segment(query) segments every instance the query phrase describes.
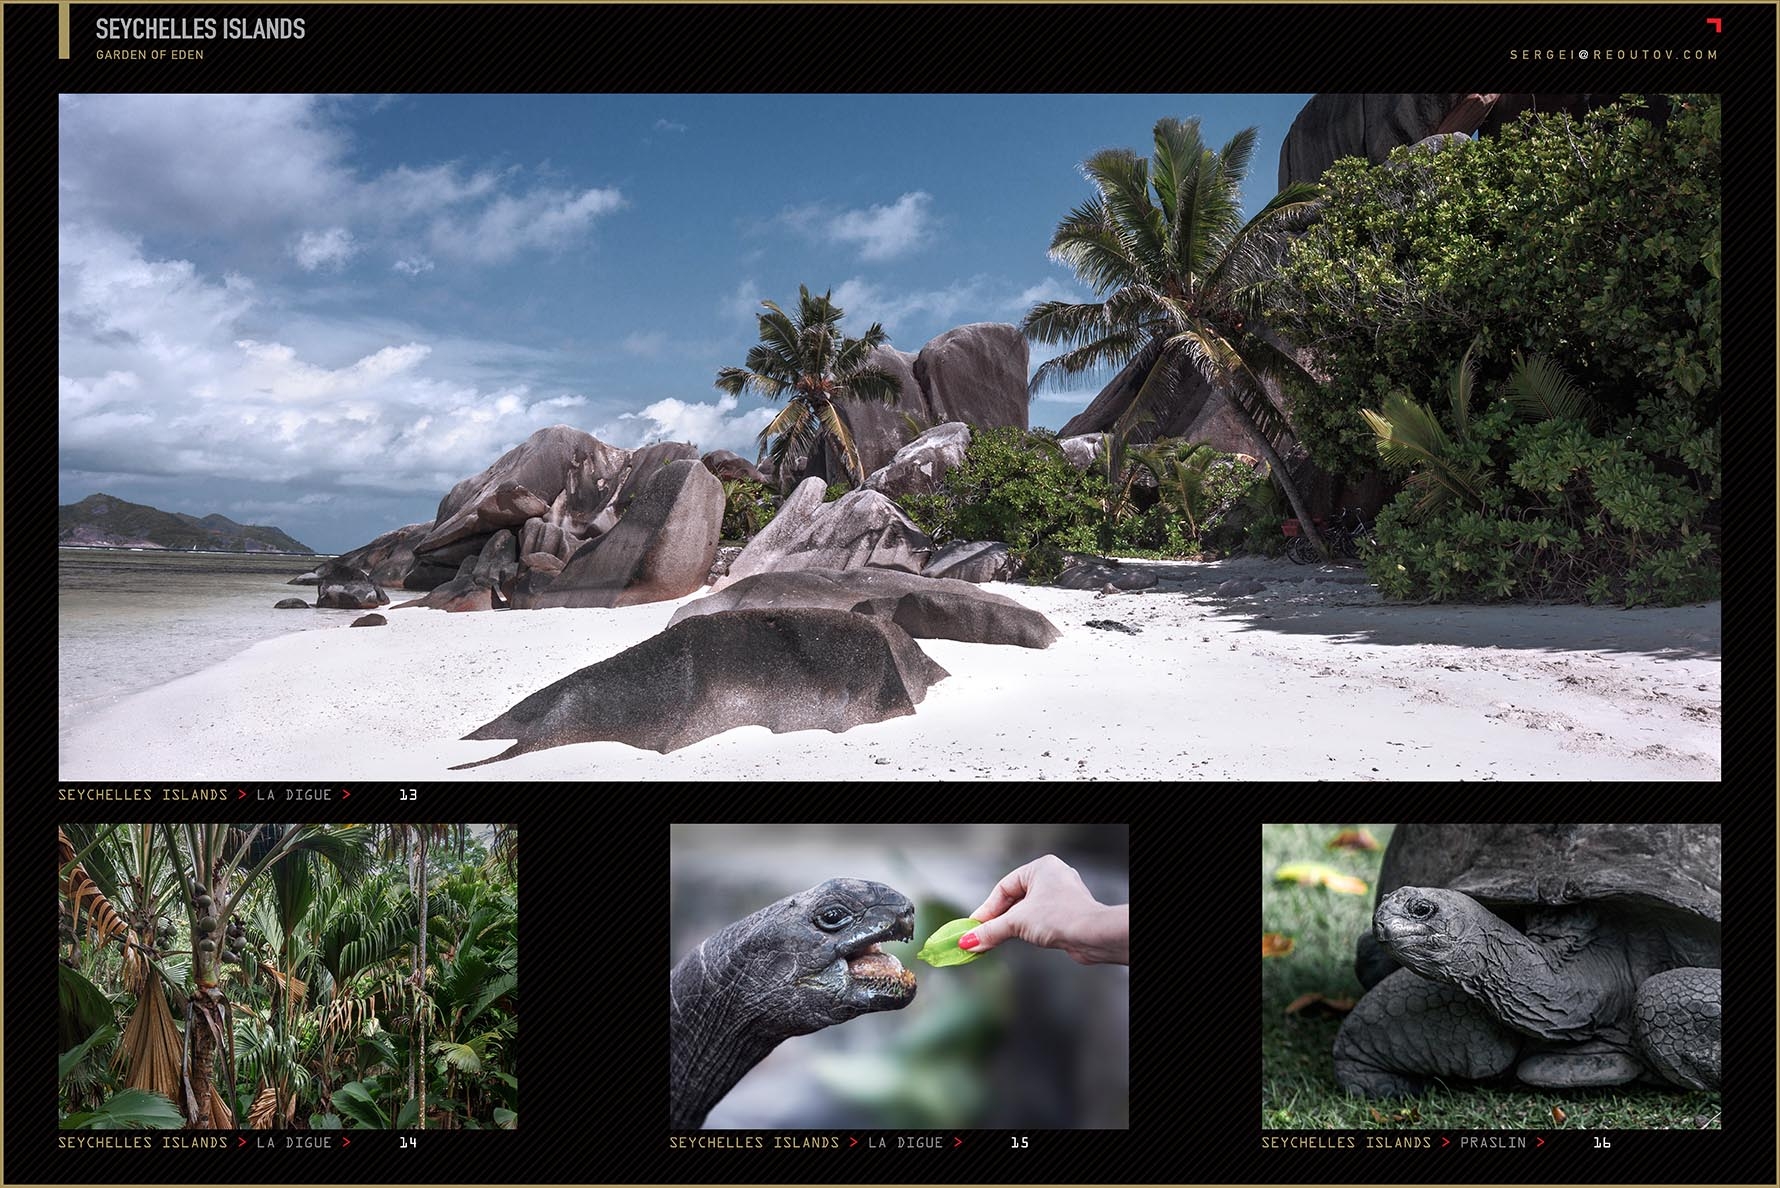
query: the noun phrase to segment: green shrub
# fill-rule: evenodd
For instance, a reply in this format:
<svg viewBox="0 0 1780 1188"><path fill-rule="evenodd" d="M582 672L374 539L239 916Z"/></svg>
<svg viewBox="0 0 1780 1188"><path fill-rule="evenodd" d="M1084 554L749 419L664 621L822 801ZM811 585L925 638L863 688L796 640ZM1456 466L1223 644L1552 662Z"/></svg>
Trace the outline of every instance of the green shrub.
<svg viewBox="0 0 1780 1188"><path fill-rule="evenodd" d="M1104 477L1092 471L1084 473L1071 466L1054 440L1009 427L975 431L961 465L948 472L935 493L903 496L898 503L914 522L938 542L950 540L998 540L1007 543L1012 554L1027 567L1028 581L1046 581L1060 571L1064 551L1094 552L1100 549L1108 490Z"/></svg>
<svg viewBox="0 0 1780 1188"><path fill-rule="evenodd" d="M1674 604L1718 595L1720 562L1716 522L1721 487L1720 101L1711 95L1669 96L1670 117L1663 127L1640 114L1635 96L1576 120L1561 114L1529 117L1489 138L1431 153L1399 150L1381 167L1345 160L1327 171L1321 219L1288 251L1270 302L1269 321L1289 339L1309 345L1326 383L1294 394L1293 413L1300 438L1321 466L1335 472L1371 469L1381 453L1400 469L1419 450L1406 490L1381 514L1367 568L1383 592L1394 597L1555 599ZM1445 381L1461 351L1475 365L1480 392L1500 387L1498 399L1414 400ZM1542 406L1524 391L1521 357L1543 358L1551 383L1573 381L1575 402Z"/></svg>
<svg viewBox="0 0 1780 1188"><path fill-rule="evenodd" d="M744 479L723 481L724 509L721 530L722 540L748 541L771 521L780 507L780 499L775 491L760 483Z"/></svg>
<svg viewBox="0 0 1780 1188"><path fill-rule="evenodd" d="M1422 423L1422 441L1394 456L1420 455L1408 486L1376 521L1377 546L1364 558L1370 576L1388 597L1565 600L1673 605L1719 597L1721 560L1710 516L1720 488L1719 432L1659 397L1647 396L1634 411L1600 429L1580 415L1529 416L1526 402L1500 398L1475 416L1459 398L1445 417L1452 434L1427 422L1434 410L1398 399L1386 405L1392 417L1368 414L1379 427L1380 452L1389 459L1403 420ZM1518 362L1509 391L1526 372Z"/></svg>
<svg viewBox="0 0 1780 1188"><path fill-rule="evenodd" d="M1310 346L1327 383L1293 395L1294 427L1319 464L1334 473L1369 470L1377 464L1361 408L1377 408L1393 389L1429 390L1476 337L1479 357L1502 369L1513 352L1544 354L1605 401L1608 416L1631 415L1645 396L1659 398L1662 415L1684 414L1703 427L1717 423L1720 385L1720 100L1713 95L1672 96L1666 128L1639 116L1629 100L1574 119L1561 113L1525 117L1496 136L1430 153L1399 149L1380 167L1350 158L1324 174L1325 203L1319 221L1294 243L1279 271L1267 318L1287 338Z"/></svg>
<svg viewBox="0 0 1780 1188"><path fill-rule="evenodd" d="M850 482L844 479L829 483L825 489L823 502L832 502L851 492L854 488Z"/></svg>
<svg viewBox="0 0 1780 1188"><path fill-rule="evenodd" d="M1190 471L1171 464L1192 451L1182 443L1162 440L1146 452L1168 476L1154 496L1116 499L1102 467L1079 471L1070 465L1052 435L1004 428L976 431L960 466L945 475L936 493L901 497L899 505L936 543L954 539L1005 541L1032 583L1048 581L1064 568L1069 553L1110 553L1125 556L1179 557L1198 554L1203 536L1218 529L1256 482L1253 470L1230 454L1198 454ZM1134 452L1131 467L1143 466ZM1175 490L1185 479L1190 489Z"/></svg>

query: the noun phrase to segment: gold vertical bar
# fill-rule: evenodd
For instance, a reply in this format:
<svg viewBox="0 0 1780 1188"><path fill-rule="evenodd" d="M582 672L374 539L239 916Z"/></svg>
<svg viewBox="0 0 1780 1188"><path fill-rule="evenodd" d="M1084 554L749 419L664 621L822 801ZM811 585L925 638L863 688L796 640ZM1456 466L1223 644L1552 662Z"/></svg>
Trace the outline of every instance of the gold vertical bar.
<svg viewBox="0 0 1780 1188"><path fill-rule="evenodd" d="M60 0L58 8L59 59L70 59L70 7L69 0Z"/></svg>

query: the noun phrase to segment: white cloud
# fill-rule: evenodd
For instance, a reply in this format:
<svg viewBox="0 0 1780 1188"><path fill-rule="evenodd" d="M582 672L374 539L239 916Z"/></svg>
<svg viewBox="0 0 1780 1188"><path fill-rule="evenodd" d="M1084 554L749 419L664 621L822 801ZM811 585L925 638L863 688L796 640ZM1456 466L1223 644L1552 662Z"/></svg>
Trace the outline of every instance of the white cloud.
<svg viewBox="0 0 1780 1188"><path fill-rule="evenodd" d="M434 221L430 233L430 244L437 254L485 263L508 260L527 249L562 250L585 238L594 220L626 205L621 193L613 188L595 188L577 192L539 189L520 196L501 194L473 216L465 218L445 217Z"/></svg>
<svg viewBox="0 0 1780 1188"><path fill-rule="evenodd" d="M685 133L688 129L686 124L669 120L664 117L656 120L653 126L654 130L661 132Z"/></svg>
<svg viewBox="0 0 1780 1188"><path fill-rule="evenodd" d="M752 278L742 280L735 290L720 301L719 306L720 312L729 318L737 321L750 322L761 312L762 295L757 284Z"/></svg>
<svg viewBox="0 0 1780 1188"><path fill-rule="evenodd" d="M1040 302L1056 300L1081 302L1086 299L1070 285L1053 278L1047 278L1024 289L1009 302L1009 307L1022 314Z"/></svg>
<svg viewBox="0 0 1780 1188"><path fill-rule="evenodd" d="M638 411L621 414L614 425L603 426L593 431L601 439L629 447L661 441L685 441L695 443L703 453L720 448L732 449L746 457L754 457L757 447L757 434L776 415L777 410L769 407L755 408L737 414L738 398L724 393L714 402L689 402L674 398L660 399Z"/></svg>
<svg viewBox="0 0 1780 1188"><path fill-rule="evenodd" d="M432 270L435 266L434 261L423 254L418 253L397 259L392 266L392 270L411 276L416 276Z"/></svg>
<svg viewBox="0 0 1780 1188"><path fill-rule="evenodd" d="M882 261L901 256L930 240L937 221L932 212L932 196L923 190L905 193L889 205L875 204L869 207L839 210L820 202L782 209L774 219L752 223L747 229L756 233L775 224L814 239L858 248L861 260Z"/></svg>
<svg viewBox="0 0 1780 1188"><path fill-rule="evenodd" d="M664 331L643 331L629 333L621 342L622 349L628 353L647 358L659 357L668 344L668 337Z"/></svg>
<svg viewBox="0 0 1780 1188"><path fill-rule="evenodd" d="M1018 321L1037 301L1055 299L1081 300L1068 286L1049 278L1019 289L1005 280L979 275L936 288L892 291L859 275L849 278L834 288L832 298L845 312L848 331L857 333L874 320L882 323L894 335L899 327L913 322L938 331L974 321Z"/></svg>
<svg viewBox="0 0 1780 1188"><path fill-rule="evenodd" d="M338 270L358 251L352 233L342 227L334 227L325 230L303 232L292 246L292 254L299 266L308 272L321 269Z"/></svg>
<svg viewBox="0 0 1780 1188"><path fill-rule="evenodd" d="M557 251L583 240L595 219L625 205L620 191L607 187L564 188L515 165L499 169L446 161L366 173L355 161L351 121L367 107L338 97L311 95L65 95L59 106L58 202L63 221L127 226L140 234L233 235L249 243L291 245L289 255L305 270L339 268L374 244L412 260L416 237L432 236L435 256L486 264L506 262L527 251ZM316 211L326 211L334 227L315 229Z"/></svg>
<svg viewBox="0 0 1780 1188"><path fill-rule="evenodd" d="M924 242L932 230L931 195L923 191L914 191L902 195L891 205L874 205L865 210L844 210L826 220L826 231L829 237L840 242L858 244L862 259L872 261L887 260L906 253Z"/></svg>
<svg viewBox="0 0 1780 1188"><path fill-rule="evenodd" d="M206 277L188 261L152 257L131 239L101 228L70 224L59 235L58 442L62 473L148 481L192 478L258 484L297 483L302 494L373 490L423 493L431 499L536 430L587 404L586 398L503 366L492 380L483 361L492 356L527 364L527 348L420 337L392 337L359 319L330 322L307 318L289 320L273 299L235 277ZM258 329L278 320L291 335Z"/></svg>

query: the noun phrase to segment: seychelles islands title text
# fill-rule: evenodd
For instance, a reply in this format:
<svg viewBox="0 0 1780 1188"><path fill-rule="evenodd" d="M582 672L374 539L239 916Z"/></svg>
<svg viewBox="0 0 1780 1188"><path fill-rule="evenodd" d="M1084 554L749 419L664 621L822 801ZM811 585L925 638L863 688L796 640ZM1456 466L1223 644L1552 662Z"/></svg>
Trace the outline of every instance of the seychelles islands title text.
<svg viewBox="0 0 1780 1188"><path fill-rule="evenodd" d="M299 40L305 36L304 18L292 18L196 17L129 17L96 19L95 26L96 38L106 42L133 41L164 41L181 42L223 40ZM98 48L97 56L101 58L202 57L202 50L177 48L169 55L166 50L146 50L135 48L118 48L108 45Z"/></svg>

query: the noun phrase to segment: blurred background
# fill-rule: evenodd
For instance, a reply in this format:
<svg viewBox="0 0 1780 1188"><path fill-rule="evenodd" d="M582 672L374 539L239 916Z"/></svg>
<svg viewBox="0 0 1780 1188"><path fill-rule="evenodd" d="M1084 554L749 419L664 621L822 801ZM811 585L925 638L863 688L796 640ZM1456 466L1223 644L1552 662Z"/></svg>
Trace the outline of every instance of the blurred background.
<svg viewBox="0 0 1780 1188"><path fill-rule="evenodd" d="M977 961L938 970L914 958L919 946L938 926L971 913L1009 870L1051 852L1076 869L1095 898L1105 904L1129 903L1127 825L675 825L671 827L671 967L714 931L776 900L837 876L877 881L900 891L917 905L914 940L883 945L918 978L918 997L904 1010L870 1014L781 1044L714 1107L707 1128L1126 1128L1128 1124L1128 969L1117 965L1079 966L1064 953L1011 940Z"/></svg>

